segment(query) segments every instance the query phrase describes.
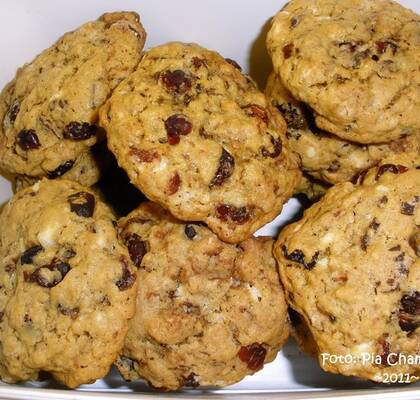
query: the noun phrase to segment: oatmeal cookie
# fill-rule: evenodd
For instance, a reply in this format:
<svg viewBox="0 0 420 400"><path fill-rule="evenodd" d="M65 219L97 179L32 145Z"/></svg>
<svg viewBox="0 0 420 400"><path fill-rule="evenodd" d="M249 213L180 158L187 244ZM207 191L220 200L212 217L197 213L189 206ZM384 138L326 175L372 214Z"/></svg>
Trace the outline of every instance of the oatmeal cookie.
<svg viewBox="0 0 420 400"><path fill-rule="evenodd" d="M294 187L301 177L297 159L290 149L285 136L285 123L279 112L269 104L250 78L242 74L235 63L197 45L174 42L151 49L143 57L136 71L117 88L100 112L100 122L107 132L109 147L134 184L150 199L158 203L180 219L190 221L203 221L224 241L236 243L246 239L260 227L273 219L280 213L283 203L291 196Z"/></svg>
<svg viewBox="0 0 420 400"><path fill-rule="evenodd" d="M115 226L116 222L108 207L92 192L76 183L63 180L52 181L44 179L32 186L18 192L3 209L0 215L0 348L0 378L8 383L36 379L41 371L49 372L59 381L70 387L92 382L105 375L121 350L128 327L128 320L134 315L136 291L136 272L126 248L119 242Z"/></svg>
<svg viewBox="0 0 420 400"><path fill-rule="evenodd" d="M267 46L273 62L275 72L281 76L282 81L295 98L309 105L314 111L316 126L345 139L360 143L384 143L412 134L420 129L420 120L418 113L420 106L420 72L418 67L420 63L420 19L417 14L390 0L292 0L275 16L267 38Z"/></svg>
<svg viewBox="0 0 420 400"><path fill-rule="evenodd" d="M128 248L133 262L137 265L139 282L136 313L130 324L123 351L117 363L118 369L126 380L145 379L153 386L165 390L174 390L184 386L224 386L234 383L262 368L264 363L272 361L288 337L289 329L287 310L275 260L272 255L273 240L267 237L253 238L236 245L224 243L204 225L177 221L155 203L143 203L138 209L119 221L121 236Z"/></svg>
<svg viewBox="0 0 420 400"><path fill-rule="evenodd" d="M309 331L308 340L294 331L310 353L315 348L321 367L327 371L382 382L386 373L408 374L411 381L417 381L420 374L419 364L412 359L420 354L420 176L419 165L412 165L402 158L395 164L385 163L368 171L364 180L355 185L349 182L339 184L328 190L322 199L305 212L301 220L286 227L281 233L275 245L274 253L279 263L280 276L286 291L286 298L290 306L300 315ZM327 353L339 356L351 355L353 361L335 363L323 357Z"/></svg>
<svg viewBox="0 0 420 400"><path fill-rule="evenodd" d="M55 44L36 57L31 63L25 65L19 69L14 80L7 85L0 95L0 168L9 172L33 178L52 177L70 170L103 135L97 124L99 107L106 101L114 87L122 80L130 74L139 62L145 38L145 33L141 25L137 14L129 12L103 14L97 21L86 23L76 30L66 34ZM73 173L73 178L83 177Z"/></svg>

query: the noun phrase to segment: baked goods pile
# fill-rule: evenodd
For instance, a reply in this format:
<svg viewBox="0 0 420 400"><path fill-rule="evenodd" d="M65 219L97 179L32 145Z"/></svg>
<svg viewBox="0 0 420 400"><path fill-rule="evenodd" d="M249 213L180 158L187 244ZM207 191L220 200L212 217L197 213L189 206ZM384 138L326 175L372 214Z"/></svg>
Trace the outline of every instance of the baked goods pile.
<svg viewBox="0 0 420 400"><path fill-rule="evenodd" d="M394 363L396 357L420 355L420 119L417 112L420 104L420 19L416 14L389 0L292 0L274 18L266 42L274 67L264 94L236 62L195 44L172 42L144 51L146 34L135 12L108 13L68 34L20 69L0 95L0 168L15 177L15 194L0 212L0 379L10 383L37 379L45 371L70 388L104 377L114 363L126 381L143 379L159 390L230 385L255 372L274 359L291 334L305 352L319 359L321 367L327 371L383 382L385 373L406 374L410 383L419 380L420 363ZM294 193L306 193L313 203L300 220L283 228L277 239L253 236L256 231L280 214L283 206ZM353 363L329 363L324 354L353 357ZM101 182L107 178L118 203L111 201ZM377 355L379 360L365 361L364 353ZM134 207L123 207L127 192ZM126 184L122 197L116 193Z"/></svg>

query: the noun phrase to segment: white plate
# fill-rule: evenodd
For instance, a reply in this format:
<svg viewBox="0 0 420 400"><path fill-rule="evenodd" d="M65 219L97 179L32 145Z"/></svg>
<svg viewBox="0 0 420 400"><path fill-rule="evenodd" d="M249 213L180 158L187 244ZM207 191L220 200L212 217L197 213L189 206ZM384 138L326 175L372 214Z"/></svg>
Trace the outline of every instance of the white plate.
<svg viewBox="0 0 420 400"><path fill-rule="evenodd" d="M234 59L262 85L271 67L264 47L265 35L270 18L284 5L285 0L171 0L4 0L0 0L0 43L1 55L0 87L12 79L17 67L30 60L64 33L87 21L95 19L105 11L128 10L137 11L148 34L147 46L151 47L169 41L177 40L197 43L219 52L224 56ZM131 398L141 399L152 398L194 398L223 397L223 399L246 398L294 399L325 398L332 399L353 397L359 399L420 399L420 384L391 386L377 385L356 379L329 374L322 371L315 361L304 356L290 340L278 357L261 371L237 384L221 390L199 390L165 394L150 391L143 383L125 384L114 370L105 378L91 385L84 385L76 391L66 390L52 382L17 385L0 384L0 399L58 400ZM258 233L274 235L283 224L300 213L300 203L291 198L280 217L262 229ZM9 182L0 177L0 204L7 200L11 193ZM420 12L420 0L399 0L402 4Z"/></svg>

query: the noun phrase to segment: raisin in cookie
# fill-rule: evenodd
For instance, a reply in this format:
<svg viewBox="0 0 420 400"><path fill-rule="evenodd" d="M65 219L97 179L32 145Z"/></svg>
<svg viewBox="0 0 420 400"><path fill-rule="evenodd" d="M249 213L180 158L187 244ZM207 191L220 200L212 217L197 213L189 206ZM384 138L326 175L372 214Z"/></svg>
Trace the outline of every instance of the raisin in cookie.
<svg viewBox="0 0 420 400"><path fill-rule="evenodd" d="M98 117L98 109L110 95L111 91L119 82L130 74L139 62L145 38L145 34L136 13L106 13L96 21L85 24L76 30L66 34L54 45L40 54L30 63L19 69L14 80L8 84L0 95L0 167L9 172L36 178L45 177L54 178L63 174L82 162L81 158L86 158L89 148L100 139L101 133L96 124ZM98 177L100 171L96 171L94 176Z"/></svg>
<svg viewBox="0 0 420 400"><path fill-rule="evenodd" d="M418 112L420 105L420 72L418 66L420 62L420 17L413 12L390 0L292 0L275 16L267 38L267 46L273 62L275 71L295 98L309 105L314 111L315 121L318 127L345 139L360 143L378 143L391 141L420 130Z"/></svg>
<svg viewBox="0 0 420 400"><path fill-rule="evenodd" d="M130 324L123 351L117 365L124 378L128 380L143 378L155 387L167 390L174 390L184 386L224 386L236 382L262 368L264 363L272 361L288 337L289 326L285 301L272 251L273 241L269 238L251 238L237 245L227 244L219 240L216 235L203 225L184 223L176 220L155 203L143 203L140 207L119 222L122 237L128 248L133 262L137 265L139 282L136 313Z"/></svg>
<svg viewBox="0 0 420 400"><path fill-rule="evenodd" d="M105 375L121 350L129 321L135 311L136 274L127 250L118 240L113 213L92 192L76 183L63 180L51 181L45 179L17 193L4 208L0 216L1 231L0 238L0 378L7 382L13 382L36 379L40 371L47 371L61 382L70 387L91 382Z"/></svg>
<svg viewBox="0 0 420 400"><path fill-rule="evenodd" d="M420 162L420 128L412 134L387 143L363 145L347 141L319 129L315 124L311 110L303 104L294 99L281 82L279 76L272 73L267 83L266 94L272 103L282 114L287 124L287 135L291 147L300 157L303 171L317 179L330 184L334 184L350 180L361 171L374 166L382 159L394 154L398 154L406 152L417 152Z"/></svg>
<svg viewBox="0 0 420 400"><path fill-rule="evenodd" d="M247 238L260 227L274 218L281 211L283 203L292 195L294 186L301 178L297 159L291 152L284 134L285 124L279 112L269 105L264 96L250 79L241 73L237 65L227 61L218 54L194 44L171 43L152 49L145 54L136 71L115 90L111 98L100 111L100 123L107 131L109 147L134 184L149 198L166 208L179 219L193 221L204 221L223 241L238 242Z"/></svg>
<svg viewBox="0 0 420 400"><path fill-rule="evenodd" d="M322 368L330 372L357 376L382 383L390 373L408 374L408 380L416 381L420 375L419 364L412 359L420 353L420 170L401 158L398 164L385 163L368 171L362 183L354 184L348 182L339 184L330 189L321 200L305 212L301 220L286 227L281 233L275 247L275 255L279 263L280 274L287 293L286 297L290 306L300 314L307 328L293 331L305 343L302 333L305 329L309 329L306 349L315 349ZM345 362L336 362L324 355L328 354L340 356L350 355Z"/></svg>

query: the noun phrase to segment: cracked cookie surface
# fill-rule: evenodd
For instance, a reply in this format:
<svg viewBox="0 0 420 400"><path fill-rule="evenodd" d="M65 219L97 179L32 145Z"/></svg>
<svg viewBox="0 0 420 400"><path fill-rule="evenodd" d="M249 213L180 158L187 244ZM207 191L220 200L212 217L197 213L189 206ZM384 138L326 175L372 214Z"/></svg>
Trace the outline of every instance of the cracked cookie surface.
<svg viewBox="0 0 420 400"><path fill-rule="evenodd" d="M30 63L23 66L18 70L15 79L4 88L0 96L0 167L9 172L35 178L48 177L69 171L100 138L102 134L96 125L98 118L98 109L106 100L115 86L122 80L129 75L139 62L145 38L145 33L141 25L137 14L128 12L106 13L96 21L87 23L72 32L66 34L51 47L45 50Z"/></svg>
<svg viewBox="0 0 420 400"><path fill-rule="evenodd" d="M272 73L268 80L265 92L273 106L277 107L283 116L287 124L287 135L290 146L301 158L302 170L313 177L329 184L334 184L351 180L359 173L364 170L372 167L382 160L393 155L397 156L402 153L416 153L420 162L420 128L412 134L384 144L373 144L363 145L345 140L321 130L316 127L311 110L302 103L296 100L284 86L279 76Z"/></svg>
<svg viewBox="0 0 420 400"><path fill-rule="evenodd" d="M100 122L107 132L109 147L134 184L150 199L166 208L179 219L193 221L204 221L223 241L238 242L251 236L256 230L279 214L283 204L291 195L300 175L297 159L290 149L284 134L285 124L279 112L269 105L265 97L248 77L242 74L232 61L227 61L218 54L194 44L185 44L175 42L151 49L146 53L135 72L120 85L100 112Z"/></svg>
<svg viewBox="0 0 420 400"><path fill-rule="evenodd" d="M59 381L70 387L91 382L106 375L122 347L129 320L135 311L136 277L127 249L118 241L114 217L108 207L92 192L76 183L64 180L52 181L44 179L31 187L21 190L5 206L0 215L1 230L0 239L0 378L9 383L36 379L41 371L49 372Z"/></svg>
<svg viewBox="0 0 420 400"><path fill-rule="evenodd" d="M315 111L315 122L320 128L345 139L360 143L378 143L391 141L412 133L420 128L418 113L420 105L420 72L418 68L420 61L420 20L418 15L395 2L387 0L292 0L275 16L267 40L267 46L273 62L275 72L280 75L283 82L295 98L309 105Z"/></svg>
<svg viewBox="0 0 420 400"><path fill-rule="evenodd" d="M272 361L288 337L289 325L284 297L272 251L273 240L269 238L253 238L236 245L228 244L219 240L216 235L203 225L184 223L173 218L157 204L143 203L138 209L119 221L120 233L128 248L133 261L138 267L138 289L136 313L130 324L123 351L117 363L118 369L126 380L145 379L152 385L163 390L174 390L184 386L224 386L234 383L262 368L264 363Z"/></svg>
<svg viewBox="0 0 420 400"><path fill-rule="evenodd" d="M286 227L281 233L275 245L274 253L279 263L280 276L286 291L286 298L289 304L303 318L305 329L293 329L303 349L317 355L322 368L330 372L356 376L380 382L385 379L384 373L398 373L409 374L412 382L417 381L420 374L418 363L397 362L395 357L419 355L420 349L420 173L418 162L406 157L393 160L394 164L386 162L372 169L354 185L349 182L339 184L329 190L320 201L306 211L301 220ZM349 354L353 357L352 362L334 363L328 359L323 361L322 353L344 356ZM365 354L373 354L376 358L362 361ZM302 335L306 329L310 331L308 335Z"/></svg>

